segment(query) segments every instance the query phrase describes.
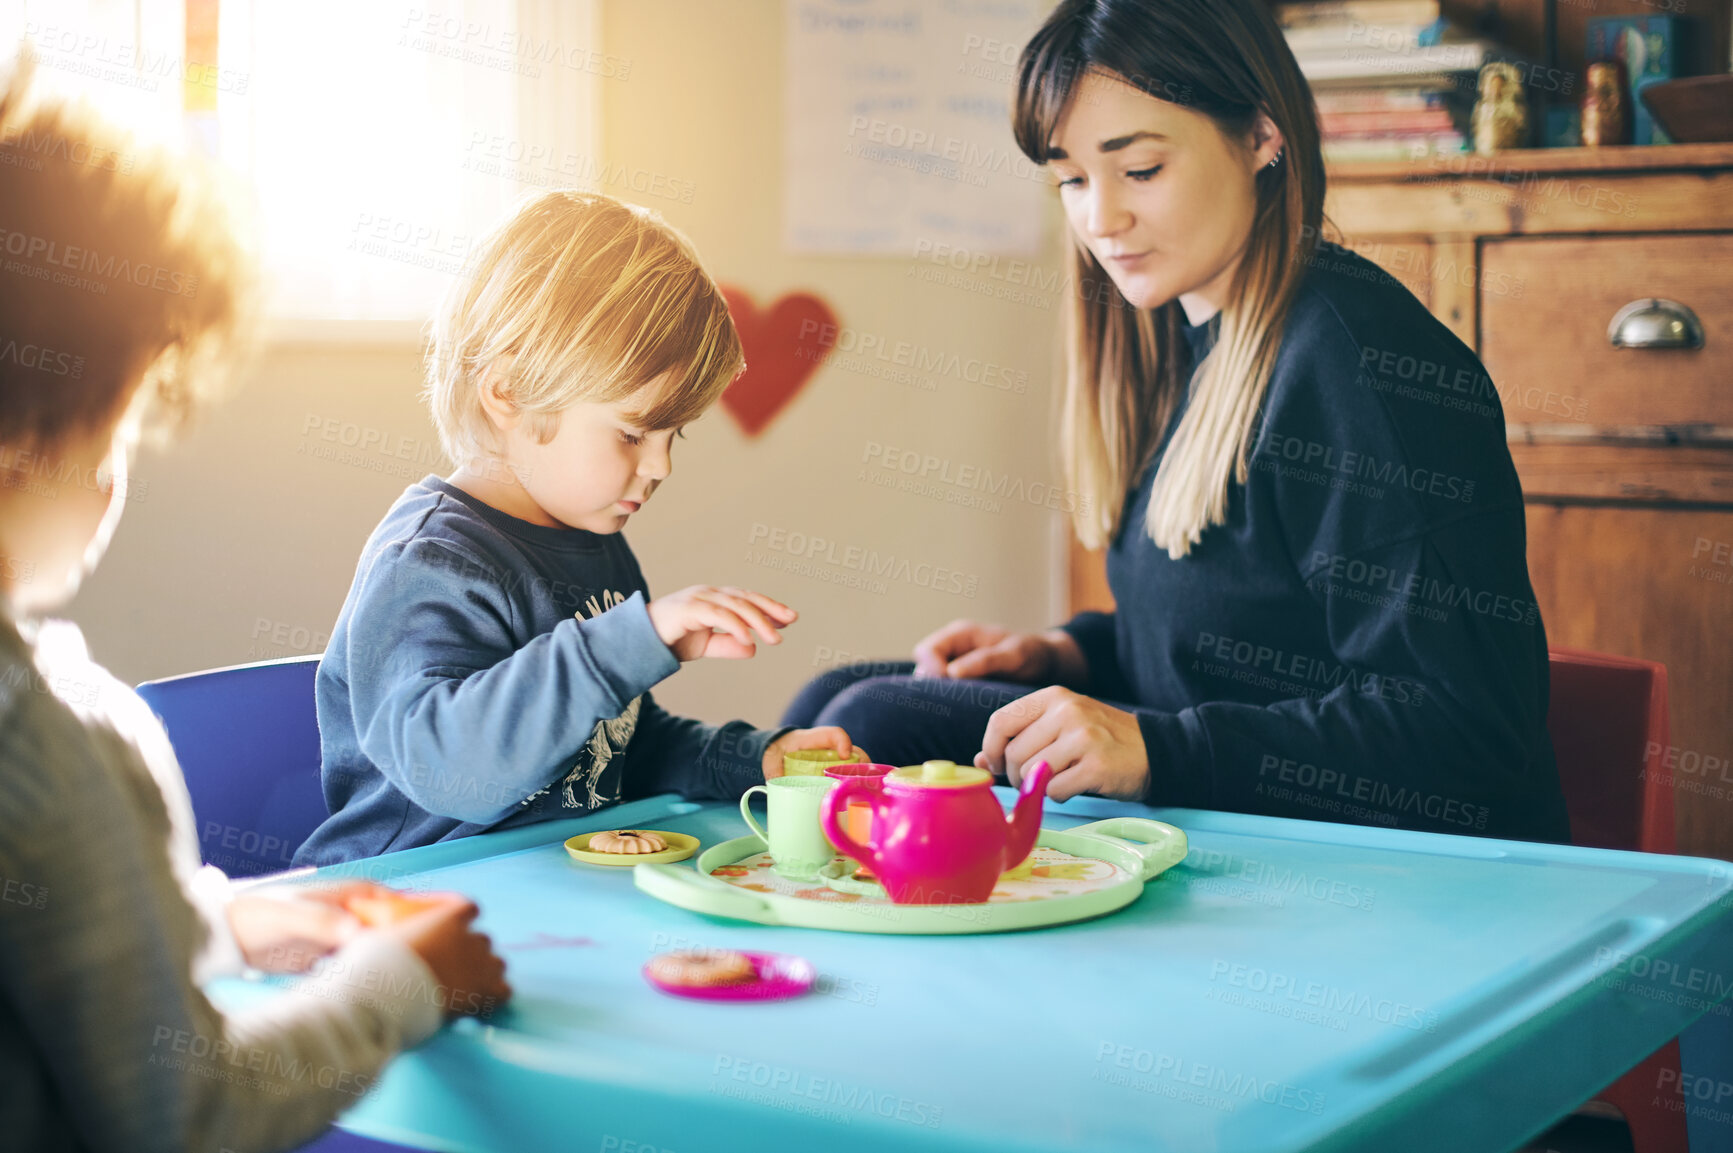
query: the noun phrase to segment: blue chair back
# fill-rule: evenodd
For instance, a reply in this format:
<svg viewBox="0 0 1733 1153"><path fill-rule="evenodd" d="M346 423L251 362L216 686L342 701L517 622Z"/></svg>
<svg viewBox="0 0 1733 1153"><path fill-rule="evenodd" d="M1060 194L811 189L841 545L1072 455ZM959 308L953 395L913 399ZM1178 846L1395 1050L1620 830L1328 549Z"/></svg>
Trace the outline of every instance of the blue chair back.
<svg viewBox="0 0 1733 1153"><path fill-rule="evenodd" d="M309 656L215 669L140 684L137 691L164 724L190 791L204 861L238 878L285 870L297 848L328 815L320 784L320 747L314 699L314 680L319 657Z"/></svg>

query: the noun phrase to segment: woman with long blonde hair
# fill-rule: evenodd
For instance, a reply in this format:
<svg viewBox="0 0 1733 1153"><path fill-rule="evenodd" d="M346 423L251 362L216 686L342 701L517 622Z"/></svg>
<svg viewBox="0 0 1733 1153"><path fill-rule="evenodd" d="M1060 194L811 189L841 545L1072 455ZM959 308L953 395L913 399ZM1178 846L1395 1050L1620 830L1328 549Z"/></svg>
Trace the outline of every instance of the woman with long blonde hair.
<svg viewBox="0 0 1733 1153"><path fill-rule="evenodd" d="M1474 354L1398 282L1354 253L1321 241L1325 179L1312 96L1266 5L1256 0L1062 0L1022 53L1013 119L1020 148L1052 173L1071 233L1072 296L1060 446L1081 542L1105 549L1115 613L1083 613L1059 629L1030 634L956 621L918 643L915 663L844 668L814 680L790 709L785 724L839 724L884 760L966 755L1017 783L1026 765L1048 760L1056 800L1083 793L1177 805L1550 840L1568 835L1546 722L1547 645L1526 568L1524 511L1496 392Z"/></svg>

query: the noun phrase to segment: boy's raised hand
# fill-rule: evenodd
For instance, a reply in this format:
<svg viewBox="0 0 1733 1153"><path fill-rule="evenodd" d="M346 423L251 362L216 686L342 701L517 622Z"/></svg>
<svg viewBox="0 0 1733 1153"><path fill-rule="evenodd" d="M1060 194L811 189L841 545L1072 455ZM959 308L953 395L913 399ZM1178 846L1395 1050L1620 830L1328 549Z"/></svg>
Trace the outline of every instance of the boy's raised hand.
<svg viewBox="0 0 1733 1153"><path fill-rule="evenodd" d="M755 632L766 644L780 644L779 629L789 625L799 616L794 610L764 595L738 588L699 585L690 587L649 602L647 610L659 637L682 663L703 657L741 659L754 656L757 648L750 635Z"/></svg>
<svg viewBox="0 0 1733 1153"><path fill-rule="evenodd" d="M806 749L832 749L844 757L854 754L853 742L842 728L833 725L815 728L791 730L767 746L763 758L763 773L766 781L784 775L783 756L788 752Z"/></svg>

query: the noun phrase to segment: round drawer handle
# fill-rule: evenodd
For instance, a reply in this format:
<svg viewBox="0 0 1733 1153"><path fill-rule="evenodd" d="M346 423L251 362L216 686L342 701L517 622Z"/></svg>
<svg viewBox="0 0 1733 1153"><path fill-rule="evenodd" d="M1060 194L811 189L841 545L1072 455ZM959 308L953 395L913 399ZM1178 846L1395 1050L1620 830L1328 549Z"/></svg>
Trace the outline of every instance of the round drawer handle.
<svg viewBox="0 0 1733 1153"><path fill-rule="evenodd" d="M1610 322L1607 335L1613 348L1661 349L1701 349L1705 342L1704 330L1697 316L1688 306L1675 301L1657 298L1646 298L1631 302L1618 310Z"/></svg>

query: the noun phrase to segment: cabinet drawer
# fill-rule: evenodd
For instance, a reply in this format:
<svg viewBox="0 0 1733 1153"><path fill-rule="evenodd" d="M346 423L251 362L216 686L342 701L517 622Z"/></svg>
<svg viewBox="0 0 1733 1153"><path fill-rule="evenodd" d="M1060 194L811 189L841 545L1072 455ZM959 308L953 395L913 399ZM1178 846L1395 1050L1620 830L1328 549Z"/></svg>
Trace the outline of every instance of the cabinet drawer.
<svg viewBox="0 0 1733 1153"><path fill-rule="evenodd" d="M1650 504L1681 503L1733 507L1733 448L1618 444L1530 443L1514 440L1508 445L1526 497L1531 500L1574 499L1641 502Z"/></svg>
<svg viewBox="0 0 1733 1153"><path fill-rule="evenodd" d="M1507 424L1586 424L1604 428L1626 426L1733 425L1733 234L1635 236L1487 240L1482 250L1480 356L1505 402ZM1623 305L1648 296L1676 301L1692 309L1704 328L1705 346L1696 350L1617 349L1608 340L1608 324Z"/></svg>

